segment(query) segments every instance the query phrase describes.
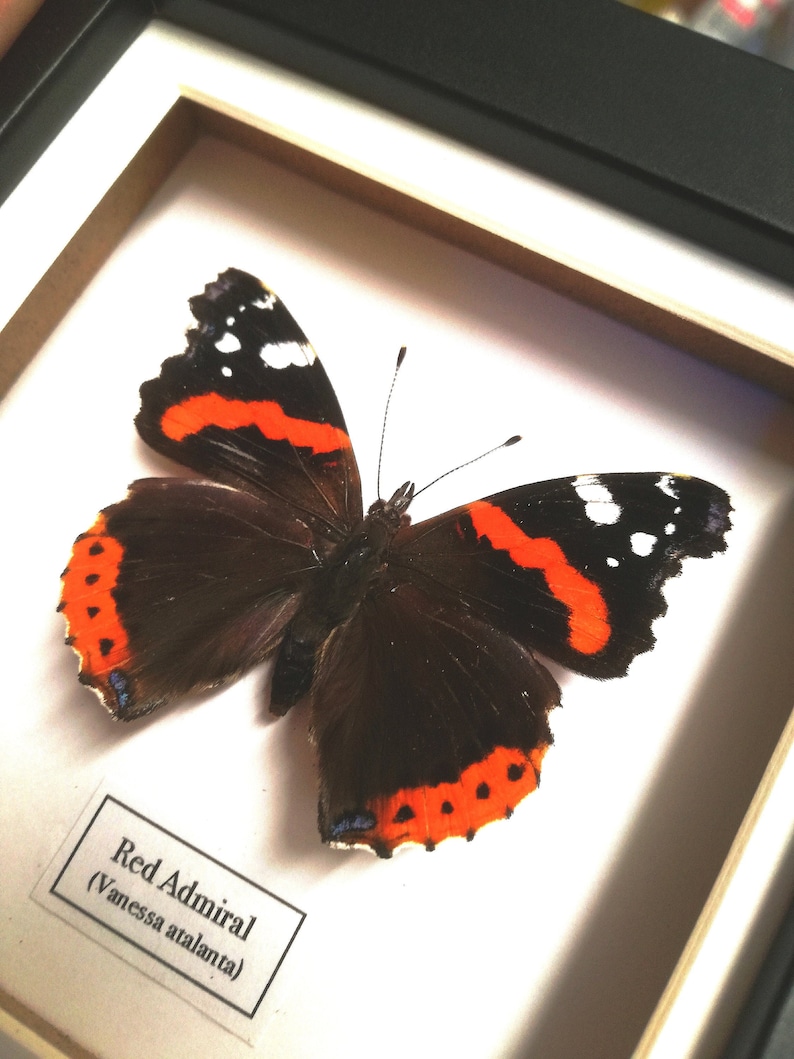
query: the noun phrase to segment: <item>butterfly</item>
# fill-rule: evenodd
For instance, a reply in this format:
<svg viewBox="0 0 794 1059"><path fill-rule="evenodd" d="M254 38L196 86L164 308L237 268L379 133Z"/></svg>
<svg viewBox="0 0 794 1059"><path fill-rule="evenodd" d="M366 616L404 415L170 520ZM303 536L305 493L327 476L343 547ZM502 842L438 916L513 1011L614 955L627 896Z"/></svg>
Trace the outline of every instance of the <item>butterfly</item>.
<svg viewBox="0 0 794 1059"><path fill-rule="evenodd" d="M150 447L199 474L191 478L150 478L133 482L125 499L105 509L75 543L62 580L61 603L70 644L79 656L81 681L96 691L114 718L131 721L172 700L234 680L274 655L269 709L280 717L305 696L311 700L310 729L319 767L319 831L324 842L341 847L365 847L386 858L406 842L433 847L452 835L471 839L484 824L507 816L538 785L543 756L553 740L547 716L560 702L560 689L538 654L595 679L622 676L633 659L653 646L652 622L667 610L661 587L687 556L707 557L724 550L731 506L727 493L706 481L664 472L591 474L514 487L413 525L408 514L415 486L408 482L364 513L357 462L333 387L308 340L277 296L244 271L229 268L189 303L198 326L188 331L186 351L165 361L158 377L142 384L137 430Z"/></svg>

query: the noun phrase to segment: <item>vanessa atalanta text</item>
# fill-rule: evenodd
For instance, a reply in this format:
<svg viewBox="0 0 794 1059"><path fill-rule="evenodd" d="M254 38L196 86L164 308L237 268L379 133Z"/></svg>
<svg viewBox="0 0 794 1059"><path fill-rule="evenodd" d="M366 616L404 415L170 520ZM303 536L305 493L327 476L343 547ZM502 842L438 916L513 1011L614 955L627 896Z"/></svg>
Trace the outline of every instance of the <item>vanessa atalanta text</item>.
<svg viewBox="0 0 794 1059"><path fill-rule="evenodd" d="M114 717L129 721L174 698L232 680L274 653L270 711L281 716L305 694L311 697L311 730L320 765L319 826L323 840L338 846L367 846L383 857L405 842L433 846L450 835L471 838L484 823L509 816L518 802L537 787L543 756L552 739L546 716L559 702L559 688L534 651L593 678L617 677L654 642L651 623L666 610L662 582L680 572L681 558L723 552L731 505L724 491L702 480L665 473L585 475L513 488L411 526L407 512L415 488L410 482L363 513L358 469L339 404L328 377L302 332L278 298L245 272L229 269L189 303L199 326L189 331L187 351L164 362L159 377L142 384L137 429L149 446L207 477L139 480L76 541L63 580L61 604L83 682L96 690Z"/></svg>

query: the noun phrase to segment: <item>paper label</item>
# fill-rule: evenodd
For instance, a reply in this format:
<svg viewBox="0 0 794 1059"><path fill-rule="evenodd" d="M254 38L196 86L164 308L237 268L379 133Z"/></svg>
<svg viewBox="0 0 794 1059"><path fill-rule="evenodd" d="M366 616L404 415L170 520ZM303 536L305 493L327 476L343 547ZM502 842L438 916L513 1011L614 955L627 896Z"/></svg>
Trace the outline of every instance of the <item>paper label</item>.
<svg viewBox="0 0 794 1059"><path fill-rule="evenodd" d="M39 901L94 937L113 950L201 1008L201 994L214 999L208 1013L217 1018L216 1000L247 1020L253 1019L304 919L302 911L164 829L110 795L105 795L87 825L53 866L34 895ZM146 964L146 960L173 973L164 977ZM118 940L127 944L119 950Z"/></svg>

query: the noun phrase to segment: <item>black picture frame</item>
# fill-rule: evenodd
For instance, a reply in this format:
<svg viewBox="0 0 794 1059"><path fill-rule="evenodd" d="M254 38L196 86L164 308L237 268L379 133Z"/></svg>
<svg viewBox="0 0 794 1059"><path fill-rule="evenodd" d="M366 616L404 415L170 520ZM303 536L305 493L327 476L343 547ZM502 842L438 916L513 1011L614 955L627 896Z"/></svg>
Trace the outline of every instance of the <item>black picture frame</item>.
<svg viewBox="0 0 794 1059"><path fill-rule="evenodd" d="M791 1051L794 1040L794 898L779 928L774 936L753 986L739 1014L721 1059L778 1059Z"/></svg>
<svg viewBox="0 0 794 1059"><path fill-rule="evenodd" d="M0 200L4 199L63 125L152 17L159 17L295 70L598 200L783 281L794 281L794 195L790 194L794 159L794 72L608 0L503 0L497 5L474 0L403 0L399 5L377 0L104 0L48 0L0 64Z"/></svg>

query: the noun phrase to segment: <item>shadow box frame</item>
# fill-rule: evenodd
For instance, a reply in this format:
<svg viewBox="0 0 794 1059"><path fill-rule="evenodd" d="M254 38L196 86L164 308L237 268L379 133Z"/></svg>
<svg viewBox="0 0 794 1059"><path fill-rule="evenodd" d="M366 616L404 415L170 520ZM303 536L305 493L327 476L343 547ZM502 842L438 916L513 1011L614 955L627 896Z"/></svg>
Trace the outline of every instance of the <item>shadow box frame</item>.
<svg viewBox="0 0 794 1059"><path fill-rule="evenodd" d="M512 0L485 16L477 0L441 0L430 9L417 0L395 7L342 0L331 11L319 0L76 0L66 10L46 3L6 56L0 70L0 198L1 202L74 110L153 16L270 60L503 159L784 281L794 281L794 206L789 191L789 176L794 164L794 75L791 71L610 0L574 0L562 6L547 0Z"/></svg>
<svg viewBox="0 0 794 1059"><path fill-rule="evenodd" d="M67 222L22 263L0 336L2 393L27 364L166 177L199 137L208 134L245 148L471 252L790 397L794 390L791 348L767 333L704 312L651 282L642 289L600 262L594 250L534 244L524 231L507 231L464 204L446 202L397 176L392 180L330 144L313 143L304 131L277 127L213 85L173 85L173 98L141 113L140 125L113 144L105 171L91 185ZM710 896L635 1055L646 1059L675 1055L709 1056L725 1037L734 1013L748 994L756 971L791 898L794 851L788 830L781 826L780 809L794 786L794 723L788 722ZM65 98L78 105L91 89L91 77L79 75L81 47L91 50L108 32L116 43L114 55L120 56L148 23L137 5L95 5L93 26L85 22L36 91L30 90L9 127L12 135L0 149L20 179L6 201L13 209L30 210L47 169L46 145L15 123L42 106L50 117L42 126L55 136L64 122L63 110L45 99L62 76ZM741 222L778 244L772 280L747 269L758 249L736 254L738 262L714 258L715 240L705 249L691 248L691 255L702 257L704 269L735 270L737 281L781 294L786 255L785 217ZM9 997L1 994L2 1030L40 1056L83 1056L59 1032ZM193 24L207 32L210 5L163 5L167 22L184 22L189 6ZM721 993L716 998L706 979L721 959L727 960ZM635 204L628 212L643 216L647 238L653 241L653 211ZM318 56L315 32L302 62ZM713 206L711 220L725 213L725 205ZM339 81L325 66L322 81ZM479 145L488 154L487 135ZM350 66L361 71L355 56Z"/></svg>

